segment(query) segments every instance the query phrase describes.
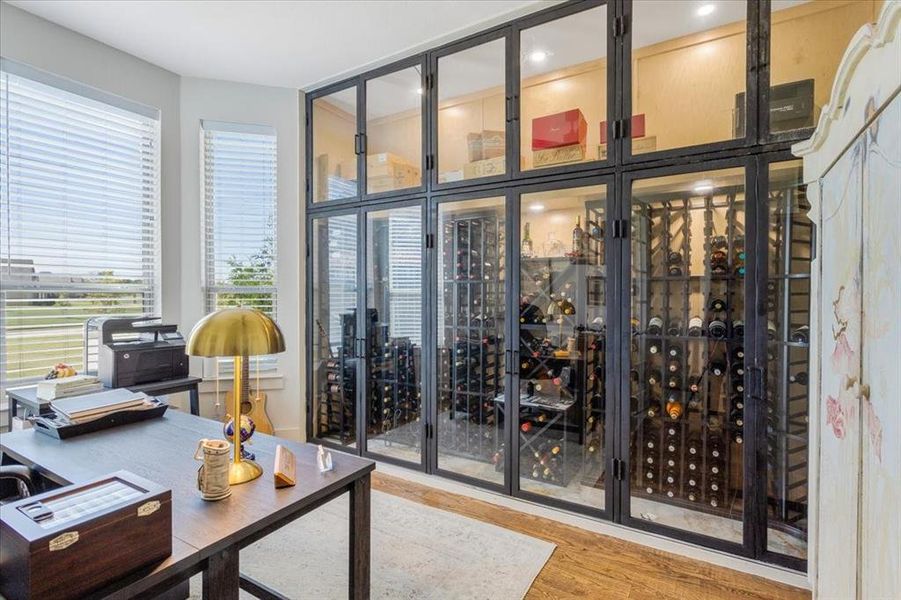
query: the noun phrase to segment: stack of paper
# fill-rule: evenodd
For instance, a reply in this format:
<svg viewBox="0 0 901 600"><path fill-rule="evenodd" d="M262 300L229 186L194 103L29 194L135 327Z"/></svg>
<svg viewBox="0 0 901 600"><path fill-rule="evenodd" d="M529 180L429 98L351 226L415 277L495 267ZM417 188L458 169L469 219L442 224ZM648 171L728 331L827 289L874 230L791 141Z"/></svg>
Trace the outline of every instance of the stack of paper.
<svg viewBox="0 0 901 600"><path fill-rule="evenodd" d="M141 392L132 392L124 388L120 388L99 393L61 399L52 402L51 407L53 411L74 423L81 423L96 419L115 412L127 410L138 410L154 406L150 397Z"/></svg>
<svg viewBox="0 0 901 600"><path fill-rule="evenodd" d="M89 393L102 389L102 385L98 377L90 375L77 375L73 376L41 381L37 384L37 398L44 400L52 400L65 397Z"/></svg>

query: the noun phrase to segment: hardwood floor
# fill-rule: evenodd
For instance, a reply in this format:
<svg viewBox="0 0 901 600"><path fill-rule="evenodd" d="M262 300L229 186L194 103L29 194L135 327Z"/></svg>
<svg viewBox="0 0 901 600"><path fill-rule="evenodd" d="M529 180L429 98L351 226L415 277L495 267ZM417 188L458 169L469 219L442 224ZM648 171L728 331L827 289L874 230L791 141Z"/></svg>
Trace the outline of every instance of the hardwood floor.
<svg viewBox="0 0 901 600"><path fill-rule="evenodd" d="M373 489L503 527L557 544L557 548L533 584L526 598L532 600L575 598L630 600L760 599L809 600L810 592L744 573L664 552L461 495L447 492L375 471L373 475Z"/></svg>

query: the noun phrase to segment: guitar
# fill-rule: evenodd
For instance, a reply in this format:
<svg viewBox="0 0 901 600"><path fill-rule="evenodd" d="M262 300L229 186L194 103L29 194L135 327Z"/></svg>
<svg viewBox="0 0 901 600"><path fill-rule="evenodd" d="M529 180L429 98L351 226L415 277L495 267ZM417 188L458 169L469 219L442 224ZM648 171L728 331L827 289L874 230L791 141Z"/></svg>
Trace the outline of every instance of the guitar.
<svg viewBox="0 0 901 600"><path fill-rule="evenodd" d="M272 435L274 430L272 423L266 411L266 404L267 398L266 394L258 390L251 392L249 388L250 377L249 376L249 359L245 357L242 368L241 414L246 415L252 419L256 427L256 431ZM226 406L232 406L233 402L233 392L230 391L226 393Z"/></svg>

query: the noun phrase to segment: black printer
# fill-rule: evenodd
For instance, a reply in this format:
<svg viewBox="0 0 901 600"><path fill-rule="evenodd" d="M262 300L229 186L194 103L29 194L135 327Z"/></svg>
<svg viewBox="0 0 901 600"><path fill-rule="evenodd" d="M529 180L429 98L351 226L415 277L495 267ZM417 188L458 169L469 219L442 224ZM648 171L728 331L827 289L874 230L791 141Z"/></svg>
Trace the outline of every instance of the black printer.
<svg viewBox="0 0 901 600"><path fill-rule="evenodd" d="M185 378L189 375L189 364L185 349L185 339L177 330L177 325L164 324L150 321L146 318L105 317L92 319L85 327L97 329L98 345L97 374L104 386L113 388L128 387L149 383Z"/></svg>

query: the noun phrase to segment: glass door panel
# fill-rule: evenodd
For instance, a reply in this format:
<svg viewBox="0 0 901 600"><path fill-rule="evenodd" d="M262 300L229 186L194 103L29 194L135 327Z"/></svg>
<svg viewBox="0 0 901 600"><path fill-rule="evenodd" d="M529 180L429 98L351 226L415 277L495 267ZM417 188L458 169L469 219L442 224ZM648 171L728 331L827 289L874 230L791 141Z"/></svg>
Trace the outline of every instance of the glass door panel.
<svg viewBox="0 0 901 600"><path fill-rule="evenodd" d="M633 181L631 198L631 319L632 339L630 381L631 517L733 542L742 543L744 409L745 211L745 169L738 168Z"/></svg>
<svg viewBox="0 0 901 600"><path fill-rule="evenodd" d="M746 41L747 3L743 0L712 0L708 2L693 0L642 0L633 3L631 47L632 98L631 149L633 155L741 138L745 136Z"/></svg>
<svg viewBox="0 0 901 600"><path fill-rule="evenodd" d="M810 279L813 237L813 224L806 214L810 208L803 183L801 160L771 164L769 170L769 215L766 305L768 322L766 399L767 403L767 517L768 521L767 550L806 559L807 553L808 455L808 416L809 408L808 383L810 304Z"/></svg>
<svg viewBox="0 0 901 600"><path fill-rule="evenodd" d="M420 66L403 69L371 80L366 81L366 138L367 194L385 193L408 188L419 188L422 183L422 119L423 85Z"/></svg>
<svg viewBox="0 0 901 600"><path fill-rule="evenodd" d="M876 21L883 2L879 0L857 0L853 2L807 2L803 3L778 0L771 3L770 72L770 99L769 124L770 134L814 127L818 121L820 110L828 102L837 68L851 39L862 25Z"/></svg>
<svg viewBox="0 0 901 600"><path fill-rule="evenodd" d="M523 30L520 35L521 114L521 153L523 170L606 159L607 83L607 6L603 5Z"/></svg>
<svg viewBox="0 0 901 600"><path fill-rule="evenodd" d="M521 214L519 334L519 485L522 490L599 509L604 509L605 436L606 270L604 233L606 225L606 185L592 186L523 194L521 198Z"/></svg>
<svg viewBox="0 0 901 600"><path fill-rule="evenodd" d="M357 176L357 155L355 151L355 136L357 132L357 88L353 86L312 100L312 169L313 203L354 197L358 195Z"/></svg>
<svg viewBox="0 0 901 600"><path fill-rule="evenodd" d="M351 214L313 219L312 226L312 313L313 318L312 395L313 402L312 429L314 437L350 447L356 447L356 399L358 359L357 306L357 215Z"/></svg>
<svg viewBox="0 0 901 600"><path fill-rule="evenodd" d="M439 469L498 484L504 484L505 468L504 421L505 415L505 251L505 197L482 199L440 204L438 208L437 323L437 461Z"/></svg>
<svg viewBox="0 0 901 600"><path fill-rule="evenodd" d="M423 299L422 226L422 207L415 206L370 212L366 216L367 348L366 425L366 449L370 452L420 464L422 453L422 304Z"/></svg>
<svg viewBox="0 0 901 600"><path fill-rule="evenodd" d="M506 137L506 90L505 38L501 38L439 58L437 63L438 99L437 137L438 151L437 163L439 184L505 174L507 170L505 159Z"/></svg>

